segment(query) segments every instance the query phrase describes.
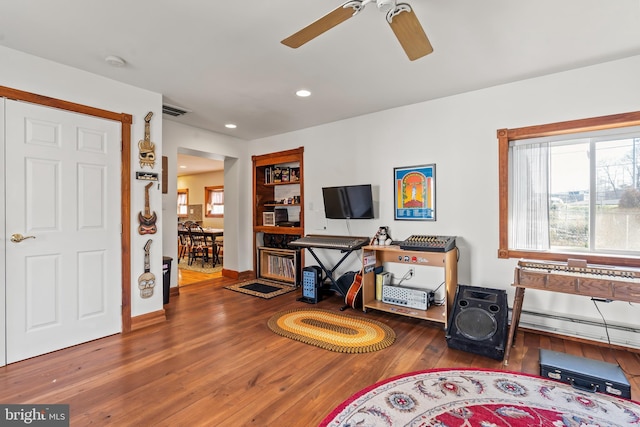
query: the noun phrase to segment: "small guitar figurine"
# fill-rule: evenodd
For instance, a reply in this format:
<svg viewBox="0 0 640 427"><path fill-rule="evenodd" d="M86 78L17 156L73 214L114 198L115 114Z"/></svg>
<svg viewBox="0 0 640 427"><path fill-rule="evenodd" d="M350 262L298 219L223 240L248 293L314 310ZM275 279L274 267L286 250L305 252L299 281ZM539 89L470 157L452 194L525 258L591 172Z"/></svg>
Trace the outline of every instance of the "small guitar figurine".
<svg viewBox="0 0 640 427"><path fill-rule="evenodd" d="M345 297L345 302L348 307L355 308L362 308L362 296L361 292L362 286L362 270L355 274L353 282L350 286L348 291Z"/></svg>
<svg viewBox="0 0 640 427"><path fill-rule="evenodd" d="M155 281L155 275L150 272L149 250L152 242L150 238L144 246L145 255L144 258L144 273L140 275L138 280L138 284L140 291L140 296L143 298L148 298L152 296L154 291Z"/></svg>
<svg viewBox="0 0 640 427"><path fill-rule="evenodd" d="M145 135L144 140L140 140L138 144L139 150L139 159L141 167L148 166L151 168L153 168L155 164L155 145L150 139L150 120L154 112L149 112L145 117Z"/></svg>
<svg viewBox="0 0 640 427"><path fill-rule="evenodd" d="M144 213L140 211L138 218L140 224L138 230L139 234L143 235L148 234L155 234L157 230L156 224L157 216L155 212L151 213L149 205L149 190L153 183L152 181L145 186L145 209Z"/></svg>

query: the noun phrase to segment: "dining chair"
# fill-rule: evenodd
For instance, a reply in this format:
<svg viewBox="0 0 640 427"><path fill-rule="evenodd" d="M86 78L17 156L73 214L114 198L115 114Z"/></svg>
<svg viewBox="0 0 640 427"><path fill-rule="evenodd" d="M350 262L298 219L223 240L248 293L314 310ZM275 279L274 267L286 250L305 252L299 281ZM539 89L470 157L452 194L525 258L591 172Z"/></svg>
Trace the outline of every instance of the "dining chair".
<svg viewBox="0 0 640 427"><path fill-rule="evenodd" d="M179 245L178 264L182 258L183 259L185 255L189 256L188 255L190 251L190 241L188 229L179 226L178 233L178 247Z"/></svg>
<svg viewBox="0 0 640 427"><path fill-rule="evenodd" d="M193 261L200 258L202 261L202 267L204 267L205 263L209 261L209 246L204 231L201 226L195 223L191 223L188 228L191 244L189 254L188 264L192 265Z"/></svg>

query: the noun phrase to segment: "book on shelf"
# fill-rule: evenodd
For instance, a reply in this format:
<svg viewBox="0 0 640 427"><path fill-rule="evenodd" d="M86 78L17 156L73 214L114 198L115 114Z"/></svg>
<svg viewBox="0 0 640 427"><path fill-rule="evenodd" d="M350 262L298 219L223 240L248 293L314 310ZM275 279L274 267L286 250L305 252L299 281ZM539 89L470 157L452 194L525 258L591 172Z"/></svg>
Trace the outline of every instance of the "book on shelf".
<svg viewBox="0 0 640 427"><path fill-rule="evenodd" d="M283 167L281 170L281 182L289 182L290 180L290 168L286 167Z"/></svg>
<svg viewBox="0 0 640 427"><path fill-rule="evenodd" d="M300 168L298 167L291 167L289 172L290 178L289 177L290 182L298 182L300 179Z"/></svg>
<svg viewBox="0 0 640 427"><path fill-rule="evenodd" d="M280 167L277 166L273 168L273 183L280 183L282 178L282 171Z"/></svg>
<svg viewBox="0 0 640 427"><path fill-rule="evenodd" d="M389 272L382 272L377 274L376 275L376 300L381 301L382 299L382 290L383 286L389 285L391 282L391 273Z"/></svg>

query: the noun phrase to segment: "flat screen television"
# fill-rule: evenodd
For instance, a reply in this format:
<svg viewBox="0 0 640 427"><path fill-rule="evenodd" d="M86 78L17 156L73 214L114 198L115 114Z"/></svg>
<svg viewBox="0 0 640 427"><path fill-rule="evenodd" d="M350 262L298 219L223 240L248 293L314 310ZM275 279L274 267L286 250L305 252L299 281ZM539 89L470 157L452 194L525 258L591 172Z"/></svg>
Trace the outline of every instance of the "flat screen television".
<svg viewBox="0 0 640 427"><path fill-rule="evenodd" d="M372 188L370 184L364 185L354 185L348 186L326 187L322 188L326 219L370 219L374 218L372 192Z"/></svg>

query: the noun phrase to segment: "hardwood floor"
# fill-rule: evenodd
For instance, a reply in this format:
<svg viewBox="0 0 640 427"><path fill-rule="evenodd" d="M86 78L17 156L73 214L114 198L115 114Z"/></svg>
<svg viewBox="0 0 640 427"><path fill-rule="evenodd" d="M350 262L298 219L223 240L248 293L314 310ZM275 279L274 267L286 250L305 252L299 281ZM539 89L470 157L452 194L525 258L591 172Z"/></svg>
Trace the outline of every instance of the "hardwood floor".
<svg viewBox="0 0 640 427"><path fill-rule="evenodd" d="M213 273L209 274L190 270L182 269L178 268L178 287L181 287L215 279L221 278L222 276L221 272Z"/></svg>
<svg viewBox="0 0 640 427"><path fill-rule="evenodd" d="M389 325L397 334L396 342L385 350L364 354L347 354L335 353L278 336L267 328L267 320L277 311L299 307L316 307L338 312L343 301L335 295L313 306L297 301L298 291L266 300L223 289L233 280L222 278L186 287L166 306L168 322L123 335L116 335L0 368L0 403L70 404L71 425L164 426L315 426L337 405L354 393L385 378L413 371L433 368L468 367L504 369L501 362L446 347L443 328L428 322L375 311L366 313L351 311L345 313L375 319ZM640 373L640 358L638 353L601 347L528 332L520 331L507 370L538 374L538 348L545 348L612 362L618 361L628 373ZM632 385L632 397L640 398L640 379L627 375Z"/></svg>

